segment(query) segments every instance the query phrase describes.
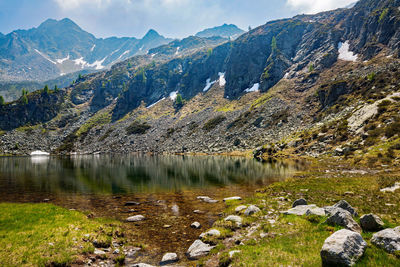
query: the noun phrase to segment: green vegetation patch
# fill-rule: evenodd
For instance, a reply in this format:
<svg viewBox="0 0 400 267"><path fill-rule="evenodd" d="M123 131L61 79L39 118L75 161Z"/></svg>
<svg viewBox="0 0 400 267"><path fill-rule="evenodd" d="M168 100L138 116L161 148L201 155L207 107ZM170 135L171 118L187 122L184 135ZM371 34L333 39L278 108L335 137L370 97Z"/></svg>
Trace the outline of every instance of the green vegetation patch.
<svg viewBox="0 0 400 267"><path fill-rule="evenodd" d="M151 126L145 122L141 123L143 122L134 121L133 123L129 125L126 129L127 133L128 134L132 135L133 134L139 135L144 134L151 128Z"/></svg>
<svg viewBox="0 0 400 267"><path fill-rule="evenodd" d="M81 136L81 135L86 133L90 131L93 127L100 126L107 124L111 122L111 114L107 112L101 112L97 113L92 117L84 124L80 127L80 128L76 133L77 136Z"/></svg>
<svg viewBox="0 0 400 267"><path fill-rule="evenodd" d="M76 211L69 210L49 204L26 204L0 203L0 257L2 266L67 266L74 262L79 254L90 253L94 250L92 243L83 241L84 237L88 234L92 237L101 238L105 239L113 235L114 227L118 228L119 222L88 219L86 215Z"/></svg>
<svg viewBox="0 0 400 267"><path fill-rule="evenodd" d="M215 128L221 123L226 120L226 117L223 115L219 115L209 120L204 124L203 129L203 130L208 131L209 131Z"/></svg>

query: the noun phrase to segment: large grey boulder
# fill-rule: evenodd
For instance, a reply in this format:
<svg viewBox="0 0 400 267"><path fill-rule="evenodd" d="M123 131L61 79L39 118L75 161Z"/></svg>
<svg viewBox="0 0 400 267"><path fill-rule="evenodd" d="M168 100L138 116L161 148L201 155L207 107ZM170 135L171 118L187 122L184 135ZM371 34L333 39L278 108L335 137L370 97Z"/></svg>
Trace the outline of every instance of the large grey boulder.
<svg viewBox="0 0 400 267"><path fill-rule="evenodd" d="M175 253L166 253L162 258L161 262L160 260L160 265L165 265L173 263L178 261L179 259L177 254Z"/></svg>
<svg viewBox="0 0 400 267"><path fill-rule="evenodd" d="M360 234L346 229L342 229L334 233L329 237L325 241L322 248L320 253L322 261L323 266L350 266L354 265L359 258L363 255L366 249L367 245Z"/></svg>
<svg viewBox="0 0 400 267"><path fill-rule="evenodd" d="M325 210L322 208L317 207L315 204L311 204L309 205L299 205L286 211L284 211L281 213L288 215L296 215L300 216L305 215L312 215L310 214L321 216L325 216Z"/></svg>
<svg viewBox="0 0 400 267"><path fill-rule="evenodd" d="M204 256L208 255L210 251L215 247L213 246L211 246L205 243L200 240L196 240L189 248L186 253L187 257L192 260L195 260L203 256Z"/></svg>
<svg viewBox="0 0 400 267"><path fill-rule="evenodd" d="M378 231L382 229L383 229L384 223L381 219L381 218L374 214L365 214L367 215L363 215L360 219L360 224L363 230L372 232L373 231Z"/></svg>
<svg viewBox="0 0 400 267"><path fill-rule="evenodd" d="M378 247L379 247L386 250L387 252L392 253L397 252L395 251L400 251L400 226L398 227L385 229L374 234L371 240L371 244L372 243Z"/></svg>
<svg viewBox="0 0 400 267"><path fill-rule="evenodd" d="M228 221L234 222L239 228L242 224L242 218L239 216L234 215L230 215L228 216L223 220Z"/></svg>
<svg viewBox="0 0 400 267"><path fill-rule="evenodd" d="M256 213L261 212L261 211L258 207L254 205L249 205L251 206L247 207L246 211L245 209L244 215L249 216Z"/></svg>
<svg viewBox="0 0 400 267"><path fill-rule="evenodd" d="M333 215L329 217L325 222L331 225L337 225L342 226L349 230L356 232L361 233L361 228L353 218L349 212L345 210L339 210Z"/></svg>
<svg viewBox="0 0 400 267"><path fill-rule="evenodd" d="M300 205L306 205L308 204L306 200L304 199L298 199L294 201L292 205L292 209L293 208Z"/></svg>
<svg viewBox="0 0 400 267"><path fill-rule="evenodd" d="M340 200L338 203L334 204L333 208L334 207L341 208L345 210L346 210L351 213L352 216L358 217L358 213L357 212L348 202L344 200Z"/></svg>

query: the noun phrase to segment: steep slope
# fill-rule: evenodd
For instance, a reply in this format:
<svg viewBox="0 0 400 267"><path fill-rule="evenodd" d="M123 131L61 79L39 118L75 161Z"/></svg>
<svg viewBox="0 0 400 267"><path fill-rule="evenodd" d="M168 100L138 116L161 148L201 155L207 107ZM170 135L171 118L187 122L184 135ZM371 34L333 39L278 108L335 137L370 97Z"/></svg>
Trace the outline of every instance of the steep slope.
<svg viewBox="0 0 400 267"><path fill-rule="evenodd" d="M399 65L398 42L400 31L398 25L400 18L399 1L362 0L351 9L341 9L313 15L303 15L288 19L270 22L242 35L234 41L229 41L211 48L207 47L169 59L152 60L158 55L141 55L117 64L108 71L85 76L75 84L60 91L66 94L65 101L57 116L39 121L27 111L25 121L18 121L18 117L10 115L19 113L21 102L10 103L0 109L7 110L8 118L0 120L0 128L9 131L0 137L3 153L24 153L34 148L41 148L34 138L43 137L40 132L45 130L46 149L59 153L79 151L91 153L101 151L119 152L140 151L171 152L218 152L253 149L258 146L270 142L279 144L278 148L295 147L296 153L306 153L311 155L325 147L328 152L349 141L353 131L347 126L355 123L351 118L347 124L342 122L372 104L378 106L381 100L396 94L399 87L398 73ZM321 131L323 125L336 132L333 144L315 144L319 134L309 136L310 131ZM175 50L173 45L160 49L160 53L171 53ZM14 127L30 125L28 135ZM391 112L384 118L396 122L395 113ZM185 99L180 103L175 101L178 93ZM369 49L371 42L380 49ZM303 134L304 140L298 142L297 137ZM356 128L361 128L366 121L362 121ZM22 149L13 149L17 142ZM367 118L373 120L375 113ZM300 131L309 129L306 134ZM348 135L347 139L340 136Z"/></svg>
<svg viewBox="0 0 400 267"><path fill-rule="evenodd" d="M195 34L195 36L204 38L213 37L217 36L229 39L234 39L236 38L245 32L243 30L232 24L223 24L223 25L211 28L206 29Z"/></svg>
<svg viewBox="0 0 400 267"><path fill-rule="evenodd" d="M42 81L54 78L58 76L84 69L99 70L104 69L117 62L128 58L137 54L144 54L150 49L173 41L160 35L156 31L150 30L142 39L130 38L118 38L114 37L103 39L98 39L91 34L83 30L70 19L63 19L59 21L49 19L41 24L38 28L34 28L29 30L18 30L4 36L0 37L0 64L2 71L0 74L0 80L38 80Z"/></svg>

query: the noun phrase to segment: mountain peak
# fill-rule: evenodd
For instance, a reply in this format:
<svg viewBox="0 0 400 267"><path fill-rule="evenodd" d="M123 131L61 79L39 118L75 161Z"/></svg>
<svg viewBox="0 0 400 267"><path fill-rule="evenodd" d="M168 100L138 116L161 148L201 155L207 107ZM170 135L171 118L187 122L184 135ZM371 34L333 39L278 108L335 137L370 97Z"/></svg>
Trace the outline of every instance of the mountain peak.
<svg viewBox="0 0 400 267"><path fill-rule="evenodd" d="M161 36L158 32L153 29L151 29L144 35L143 39L151 39L159 37L161 37Z"/></svg>
<svg viewBox="0 0 400 267"><path fill-rule="evenodd" d="M68 18L63 18L65 19L58 20L52 19L48 19L39 25L38 29L50 28L55 27L60 27L58 26L65 27L81 29L80 28L75 22Z"/></svg>
<svg viewBox="0 0 400 267"><path fill-rule="evenodd" d="M237 36L245 32L236 26L237 25L224 23L223 25L211 28L206 29L197 33L195 36L206 38L209 37L218 36L226 38L231 38L229 37Z"/></svg>

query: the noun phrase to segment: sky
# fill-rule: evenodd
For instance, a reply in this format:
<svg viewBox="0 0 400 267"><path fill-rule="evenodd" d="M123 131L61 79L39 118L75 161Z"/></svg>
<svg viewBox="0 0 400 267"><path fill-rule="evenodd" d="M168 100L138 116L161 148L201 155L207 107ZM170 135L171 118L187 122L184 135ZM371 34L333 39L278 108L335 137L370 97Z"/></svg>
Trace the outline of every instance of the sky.
<svg viewBox="0 0 400 267"><path fill-rule="evenodd" d="M154 29L166 37L184 38L206 28L217 26L227 23L235 24L241 28L247 30L249 26L254 27L264 24L270 20L291 17L297 14L309 14L347 6L356 0L0 0L0 32L5 34L18 29L27 29L38 26L44 21L49 18L55 19L70 18L82 28L98 37L125 36L141 38L149 29Z"/></svg>

